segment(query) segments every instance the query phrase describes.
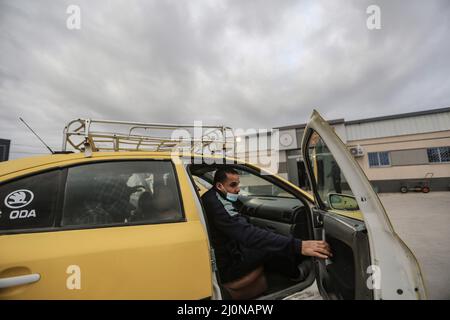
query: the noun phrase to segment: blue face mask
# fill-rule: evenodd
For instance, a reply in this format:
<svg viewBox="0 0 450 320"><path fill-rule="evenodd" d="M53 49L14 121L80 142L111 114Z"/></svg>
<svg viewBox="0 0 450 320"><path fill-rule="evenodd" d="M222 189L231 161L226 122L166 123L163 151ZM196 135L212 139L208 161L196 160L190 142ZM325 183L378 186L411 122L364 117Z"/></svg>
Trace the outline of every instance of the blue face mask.
<svg viewBox="0 0 450 320"><path fill-rule="evenodd" d="M236 202L238 199L239 194L227 193L226 195L226 199L232 202Z"/></svg>

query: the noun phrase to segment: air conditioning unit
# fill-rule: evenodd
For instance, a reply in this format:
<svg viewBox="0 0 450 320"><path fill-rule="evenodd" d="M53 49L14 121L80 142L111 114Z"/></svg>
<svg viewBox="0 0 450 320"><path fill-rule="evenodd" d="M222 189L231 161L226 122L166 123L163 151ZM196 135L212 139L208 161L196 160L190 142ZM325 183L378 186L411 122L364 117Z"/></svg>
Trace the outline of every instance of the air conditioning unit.
<svg viewBox="0 0 450 320"><path fill-rule="evenodd" d="M364 151L362 147L361 146L357 146L355 147L351 147L350 149L350 153L355 157L360 157L364 155Z"/></svg>

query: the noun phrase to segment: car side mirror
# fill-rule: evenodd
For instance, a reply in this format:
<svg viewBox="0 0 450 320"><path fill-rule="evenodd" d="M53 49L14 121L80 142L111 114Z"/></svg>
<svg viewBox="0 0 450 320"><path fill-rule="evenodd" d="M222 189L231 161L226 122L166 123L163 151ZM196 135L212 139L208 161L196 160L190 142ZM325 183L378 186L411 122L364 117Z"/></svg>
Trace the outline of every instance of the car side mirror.
<svg viewBox="0 0 450 320"><path fill-rule="evenodd" d="M333 193L329 193L331 194L328 194L328 200L329 206L333 209L338 210L355 211L359 210L359 207L355 197L350 195Z"/></svg>

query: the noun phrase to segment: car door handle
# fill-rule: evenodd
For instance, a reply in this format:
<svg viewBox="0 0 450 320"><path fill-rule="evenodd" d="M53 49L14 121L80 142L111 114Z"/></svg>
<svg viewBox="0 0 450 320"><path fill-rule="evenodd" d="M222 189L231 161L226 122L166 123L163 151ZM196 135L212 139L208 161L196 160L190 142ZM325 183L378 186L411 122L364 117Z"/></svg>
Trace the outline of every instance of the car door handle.
<svg viewBox="0 0 450 320"><path fill-rule="evenodd" d="M33 283L39 281L41 277L40 274L29 274L27 275L10 277L4 278L0 278L0 289L23 285Z"/></svg>

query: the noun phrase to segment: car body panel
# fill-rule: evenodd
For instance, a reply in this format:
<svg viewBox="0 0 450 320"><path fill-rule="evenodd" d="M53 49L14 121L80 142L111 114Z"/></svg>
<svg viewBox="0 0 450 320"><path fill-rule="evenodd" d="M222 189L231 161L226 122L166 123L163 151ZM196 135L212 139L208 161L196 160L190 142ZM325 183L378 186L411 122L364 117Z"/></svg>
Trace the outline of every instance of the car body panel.
<svg viewBox="0 0 450 320"><path fill-rule="evenodd" d="M36 283L7 288L0 288L0 298L17 299L199 299L211 297L212 291L212 281L211 260L206 232L199 218L199 212L194 200L194 195L184 168L180 163L175 165L186 221L182 222L170 223L80 228L58 228L53 231L35 232L29 230L24 233L0 235L0 279L38 273L41 277ZM91 157L85 157L81 154L58 155L20 160L16 160L10 166L3 164L0 173L0 182L51 169L99 161L114 161L132 159L170 159L169 154L157 153L125 153L95 154ZM71 266L79 267L81 289L68 289L67 282L71 276L70 271Z"/></svg>
<svg viewBox="0 0 450 320"><path fill-rule="evenodd" d="M0 299L199 299L211 296L211 272L207 245L202 227L199 221L179 223L119 227L8 235L0 236L0 278L4 278L26 274L38 274L42 277L38 282L17 287L0 289ZM79 267L80 289L69 289L66 282L71 281L71 266Z"/></svg>

